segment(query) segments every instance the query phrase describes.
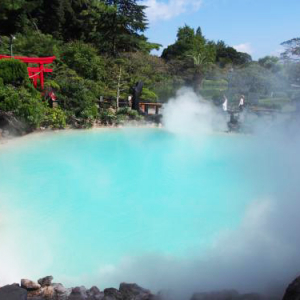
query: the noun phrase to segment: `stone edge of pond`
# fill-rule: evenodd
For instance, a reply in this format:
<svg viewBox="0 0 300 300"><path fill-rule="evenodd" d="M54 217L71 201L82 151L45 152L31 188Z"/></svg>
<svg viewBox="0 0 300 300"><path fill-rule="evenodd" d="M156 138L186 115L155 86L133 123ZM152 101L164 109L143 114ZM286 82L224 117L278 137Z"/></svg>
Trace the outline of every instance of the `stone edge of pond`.
<svg viewBox="0 0 300 300"><path fill-rule="evenodd" d="M141 287L134 283L121 283L119 289L113 288L107 288L101 291L98 287L94 286L89 289L83 286L80 286L72 288L66 288L60 283L52 283L53 279L53 276L47 276L40 279L36 282L28 279L22 279L20 284L16 283L0 287L0 300L80 300L174 300L184 300L188 299L193 300L281 300L295 300L300 299L300 276L295 279L287 288L283 296L284 297L263 295L256 293L241 294L234 290L227 290L212 292L191 293L191 291L187 291L186 296L177 297L168 291L155 294L149 290Z"/></svg>
<svg viewBox="0 0 300 300"><path fill-rule="evenodd" d="M0 147L4 145L10 144L11 142L24 140L24 138L28 138L35 137L41 135L48 134L52 134L66 132L76 132L80 131L84 132L88 132L92 130L112 130L128 128L162 128L162 124L150 123L151 122L146 123L130 123L122 125L96 125L92 127L87 129L81 128L76 128L68 127L64 129L51 129L41 128L25 134L21 135L15 135L11 134L6 130L0 129Z"/></svg>

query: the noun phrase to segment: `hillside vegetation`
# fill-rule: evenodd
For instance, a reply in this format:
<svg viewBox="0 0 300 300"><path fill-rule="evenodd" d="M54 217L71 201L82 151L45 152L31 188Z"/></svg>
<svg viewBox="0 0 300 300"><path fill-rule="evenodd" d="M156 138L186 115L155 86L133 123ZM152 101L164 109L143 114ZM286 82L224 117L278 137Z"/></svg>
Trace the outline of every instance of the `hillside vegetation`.
<svg viewBox="0 0 300 300"><path fill-rule="evenodd" d="M293 49L298 49L297 39L283 43L287 50L283 54L284 62L277 57L266 57L254 62L249 54L239 52L222 41L213 41L206 38L199 27L194 29L186 25L178 29L176 42L162 50L161 57L151 55L152 50L160 49L161 45L147 39L145 34L148 24L145 12L145 7L135 0L2 0L0 10L0 54L38 57L47 56L57 56L52 67L54 71L46 76L45 91L35 90L28 78L25 64L14 60L0 60L0 112L4 115L10 115L22 122L29 131L40 127L63 128L68 125L78 127L90 127L96 122L104 124L112 124L141 118L137 113L127 109L117 109L117 97L126 100L132 93L132 88L137 81L144 81L142 100L149 102L166 102L181 86L189 86L206 99L219 105L225 93L234 104L240 95L244 94L248 102L254 101L258 105L280 108L287 103L292 104L298 96L297 89L290 87L299 83L300 73L299 63L291 61L300 54ZM53 109L47 98L50 92L54 92L57 98L57 106ZM107 105L99 106L100 99L105 99Z"/></svg>

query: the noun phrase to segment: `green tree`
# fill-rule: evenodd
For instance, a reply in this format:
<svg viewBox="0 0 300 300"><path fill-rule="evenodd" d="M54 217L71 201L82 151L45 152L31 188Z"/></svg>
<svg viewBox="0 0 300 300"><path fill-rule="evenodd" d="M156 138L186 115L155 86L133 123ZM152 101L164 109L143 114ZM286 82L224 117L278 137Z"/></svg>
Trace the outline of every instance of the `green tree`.
<svg viewBox="0 0 300 300"><path fill-rule="evenodd" d="M230 64L236 66L245 64L249 63L253 60L252 59L250 55L246 53L239 52L235 49L232 47L227 46L224 41L219 41L215 44L216 52L216 61L220 67L224 67L228 64Z"/></svg>
<svg viewBox="0 0 300 300"><path fill-rule="evenodd" d="M180 27L178 30L177 35L177 39L174 44L173 44L169 46L165 49L163 50L162 57L163 58L167 61L169 61L173 59L184 59L189 55L191 55L197 50L196 47L205 44L205 41L202 36L203 35L199 36L199 31L197 36L195 33L195 30L186 24L184 27Z"/></svg>
<svg viewBox="0 0 300 300"><path fill-rule="evenodd" d="M215 62L216 54L214 44L210 41L206 40L203 35L200 27L195 30L187 25L178 29L177 38L174 44L167 47L162 53L162 57L174 67L174 73L180 74L184 79L186 84L193 86L196 91L199 91L203 79L211 64Z"/></svg>
<svg viewBox="0 0 300 300"><path fill-rule="evenodd" d="M91 45L84 43L80 41L72 42L71 43L65 44L64 48L61 54L61 61L67 65L71 69L76 70L77 74L84 78L92 80L99 81L104 80L106 76L105 66L105 62L103 58L99 56L96 49Z"/></svg>
<svg viewBox="0 0 300 300"><path fill-rule="evenodd" d="M100 87L93 81L79 77L75 71L68 69L62 68L57 70L57 74L55 79L59 84L59 90L56 92L58 101L59 101L61 107L67 112L68 118L68 122L74 126L83 127L90 127L98 115L97 102L101 94Z"/></svg>
<svg viewBox="0 0 300 300"><path fill-rule="evenodd" d="M3 0L1 1L0 10L0 34L2 35L6 35L15 34L16 32L20 32L26 26L28 22L26 6L26 0L17 0L13 1L9 0Z"/></svg>
<svg viewBox="0 0 300 300"><path fill-rule="evenodd" d="M288 77L289 83L293 85L300 86L300 38L293 38L293 39L283 42L281 45L285 47L285 51L281 54L281 58L284 62L284 70L285 70ZM296 93L299 95L295 98L300 99L299 94L299 92Z"/></svg>
<svg viewBox="0 0 300 300"><path fill-rule="evenodd" d="M91 0L54 0L50 1L46 0L35 0L40 2L31 13L32 18L36 21L36 28L40 30L44 33L50 34L57 38L67 41L80 38L82 33L82 21L80 17L80 14L82 10L87 8Z"/></svg>
<svg viewBox="0 0 300 300"><path fill-rule="evenodd" d="M147 22L144 10L145 10L145 6L141 5L135 0L118 0L112 1L100 0L90 0L89 4L85 9L81 11L80 16L82 20L83 35L85 40L97 46L102 53L107 53L115 55L124 52L136 51L141 50L148 51L159 46L158 44L152 44L147 42L147 38L143 34L143 33L147 27Z"/></svg>
<svg viewBox="0 0 300 300"><path fill-rule="evenodd" d="M261 96L269 96L274 93L286 91L287 89L287 82L284 74L275 74L270 70L261 66L260 64L256 63L252 63L246 67L234 70L234 71L229 81L230 94L242 94L255 93Z"/></svg>
<svg viewBox="0 0 300 300"><path fill-rule="evenodd" d="M39 31L33 30L35 31L31 31L27 30L24 34L17 34L13 46L13 51L15 55L26 56L41 57L54 56L59 57L60 53L61 41L54 39L52 35L48 34L44 34Z"/></svg>
<svg viewBox="0 0 300 300"><path fill-rule="evenodd" d="M266 56L258 60L259 65L260 65L265 68L272 71L274 73L275 73L279 72L282 68L281 64L280 63L280 59L278 57L272 56Z"/></svg>
<svg viewBox="0 0 300 300"><path fill-rule="evenodd" d="M281 58L285 60L296 60L296 61L300 60L300 38L293 38L293 39L283 42L281 45L285 47L285 51L281 54Z"/></svg>

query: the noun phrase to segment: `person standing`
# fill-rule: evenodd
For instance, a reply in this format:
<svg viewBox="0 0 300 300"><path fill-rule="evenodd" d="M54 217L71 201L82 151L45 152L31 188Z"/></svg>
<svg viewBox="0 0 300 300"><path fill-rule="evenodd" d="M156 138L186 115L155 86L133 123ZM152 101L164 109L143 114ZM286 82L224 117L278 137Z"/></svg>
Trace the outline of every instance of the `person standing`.
<svg viewBox="0 0 300 300"><path fill-rule="evenodd" d="M222 105L224 113L225 112L227 112L228 108L228 100L226 96L224 94L223 99L224 100Z"/></svg>
<svg viewBox="0 0 300 300"><path fill-rule="evenodd" d="M243 111L243 110L245 103L245 96L243 95L242 94L240 99L239 106L239 110L242 111Z"/></svg>
<svg viewBox="0 0 300 300"><path fill-rule="evenodd" d="M132 97L130 94L128 97L128 105L131 109L132 105Z"/></svg>

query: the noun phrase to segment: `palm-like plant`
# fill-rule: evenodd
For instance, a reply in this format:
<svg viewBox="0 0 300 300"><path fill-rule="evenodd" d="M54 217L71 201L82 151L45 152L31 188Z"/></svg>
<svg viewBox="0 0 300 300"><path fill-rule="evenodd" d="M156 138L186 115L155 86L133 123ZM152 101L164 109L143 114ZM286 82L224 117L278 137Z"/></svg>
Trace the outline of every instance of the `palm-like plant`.
<svg viewBox="0 0 300 300"><path fill-rule="evenodd" d="M189 58L190 56L193 60L194 65L195 69L194 76L194 85L196 92L197 90L198 92L201 87L204 76L205 70L206 70L213 64L210 55L205 51L201 51L201 50L196 53L191 55L188 55Z"/></svg>

